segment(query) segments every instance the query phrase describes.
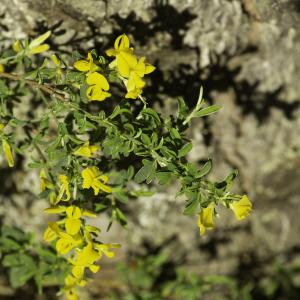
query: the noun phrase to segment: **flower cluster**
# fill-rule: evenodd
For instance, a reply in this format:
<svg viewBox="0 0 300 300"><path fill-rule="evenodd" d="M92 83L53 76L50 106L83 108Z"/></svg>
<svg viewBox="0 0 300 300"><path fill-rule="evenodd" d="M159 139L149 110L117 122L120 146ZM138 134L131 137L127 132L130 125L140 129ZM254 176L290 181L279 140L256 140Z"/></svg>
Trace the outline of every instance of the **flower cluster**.
<svg viewBox="0 0 300 300"><path fill-rule="evenodd" d="M210 230L214 228L215 204L215 203L211 202L206 208L202 208L198 216L198 225L200 233L200 236L204 234L206 230ZM246 218L250 213L252 209L252 203L251 203L246 195L244 195L238 200L237 200L230 202L229 207L234 213L237 220L242 220ZM225 202L223 202L224 205L227 206Z"/></svg>
<svg viewBox="0 0 300 300"><path fill-rule="evenodd" d="M125 84L128 93L124 96L127 98L135 99L142 94L142 91L145 85L145 81L143 79L144 75L148 74L154 71L155 67L148 63L145 63L145 57L137 58L133 53L133 49L130 45L130 42L128 38L125 34L121 34L115 41L114 45L114 49L108 49L105 53L109 56L114 56L115 60L110 64L112 68L116 67L119 75L123 80Z"/></svg>
<svg viewBox="0 0 300 300"><path fill-rule="evenodd" d="M112 69L116 68L119 76L123 81L126 87L127 91L125 98L137 99L142 93L145 83L143 79L144 75L148 74L154 71L155 67L148 63L145 63L145 57L137 58L133 53L133 49L130 45L130 41L126 35L122 34L115 40L114 49L108 49L105 53L109 56L114 56L115 60L109 65ZM86 74L86 82L88 86L86 93L87 96L90 101L102 101L111 96L112 95L108 92L110 87L108 82L104 75L100 73L98 64L97 66L94 61L92 53L88 53L86 60L79 60L74 63L74 68Z"/></svg>
<svg viewBox="0 0 300 300"><path fill-rule="evenodd" d="M91 53L88 53L87 58L86 60L80 60L74 63L74 67L78 70L85 73L86 75L86 82L88 85L88 89L87 87L86 94L87 96L90 101L102 101L111 96L111 95L108 91L110 87L108 82L104 75L103 75L96 71L100 68L94 63L94 61Z"/></svg>
<svg viewBox="0 0 300 300"><path fill-rule="evenodd" d="M67 175L61 173L58 177L58 188L56 192L56 186L49 179L44 169L40 171L40 187L41 191L50 190L50 203L54 205L44 211L49 214L59 214L62 218L56 222L49 222L47 228L44 233L44 240L47 242L55 242L55 246L57 253L68 256L68 260L71 266L71 270L65 279L64 291L68 300L74 300L78 299L77 292L77 287L86 285L85 270L88 269L95 274L101 268L96 263L100 260L103 254L109 258L114 257L115 253L109 250L112 248L119 248L120 244L103 244L97 240L100 230L96 227L87 224L86 218L93 218L97 215L91 211L81 208L71 196L71 184ZM99 168L95 166L83 168L81 173L82 179L82 189L87 189L92 188L96 196L101 191L107 193L111 193L111 189L107 184L108 178L105 174L101 174ZM72 152L76 156L90 158L96 153L99 148L97 145L91 145L88 141ZM61 202L71 203L69 205L60 205Z"/></svg>

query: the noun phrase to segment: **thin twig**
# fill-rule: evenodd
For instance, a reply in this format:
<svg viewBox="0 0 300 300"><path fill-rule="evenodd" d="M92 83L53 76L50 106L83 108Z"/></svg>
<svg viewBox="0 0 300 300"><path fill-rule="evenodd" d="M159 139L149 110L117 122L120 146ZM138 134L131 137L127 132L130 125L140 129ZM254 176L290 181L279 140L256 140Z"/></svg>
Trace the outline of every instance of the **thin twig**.
<svg viewBox="0 0 300 300"><path fill-rule="evenodd" d="M25 79L21 76L16 74L3 72L4 73L0 73L0 77L10 79L16 81L20 81L24 82L32 88L35 89L37 88L45 92L50 95L59 99L63 101L67 101L68 100L65 94L61 91L54 88L50 85L45 83L41 84L34 81L33 80Z"/></svg>

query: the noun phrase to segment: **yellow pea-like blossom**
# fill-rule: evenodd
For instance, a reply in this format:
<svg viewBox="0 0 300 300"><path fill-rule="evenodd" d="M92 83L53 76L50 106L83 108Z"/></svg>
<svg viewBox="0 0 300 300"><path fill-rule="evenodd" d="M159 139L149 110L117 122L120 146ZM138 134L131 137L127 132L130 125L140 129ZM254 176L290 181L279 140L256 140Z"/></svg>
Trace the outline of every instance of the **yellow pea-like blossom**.
<svg viewBox="0 0 300 300"><path fill-rule="evenodd" d="M79 235L75 236L72 236L66 233L61 231L59 234L59 239L56 244L56 249L58 253L62 254L66 254L70 251L75 247L79 246L82 242L82 240L80 236Z"/></svg>
<svg viewBox="0 0 300 300"><path fill-rule="evenodd" d="M59 175L58 180L59 178L60 185L60 189L58 195L56 199L56 203L55 204L61 201L68 201L71 199L71 195L70 190L68 177L65 175ZM65 198L62 197L65 195Z"/></svg>
<svg viewBox="0 0 300 300"><path fill-rule="evenodd" d="M13 50L17 53L23 50L21 45L20 42L21 41L16 40L13 44L12 49L13 47Z"/></svg>
<svg viewBox="0 0 300 300"><path fill-rule="evenodd" d="M77 254L75 259L70 261L74 266L72 269L72 273L75 278L82 278L84 274L84 270L88 267L93 273L96 273L100 268L100 267L94 264L101 256L98 251L97 251L93 248L93 244L89 242L82 250L77 250Z"/></svg>
<svg viewBox="0 0 300 300"><path fill-rule="evenodd" d="M60 230L58 226L55 222L50 222L49 221L48 226L44 233L43 238L46 242L50 242L54 240L59 237Z"/></svg>
<svg viewBox="0 0 300 300"><path fill-rule="evenodd" d="M50 189L50 190L54 189L54 187L53 183L49 180L48 179L46 173L44 169L41 169L39 176L40 180L40 192L42 192L46 190L46 189Z"/></svg>
<svg viewBox="0 0 300 300"><path fill-rule="evenodd" d="M96 242L95 247L99 252L102 256L102 253L106 255L109 258L113 258L115 255L115 253L111 251L110 252L110 248L120 248L120 244L105 244L97 243Z"/></svg>
<svg viewBox="0 0 300 300"><path fill-rule="evenodd" d="M95 72L88 75L87 74L86 82L89 86L86 91L86 94L89 100L94 101L102 101L111 96L112 95L108 92L109 88L109 84L107 80L102 74Z"/></svg>
<svg viewBox="0 0 300 300"><path fill-rule="evenodd" d="M75 62L74 64L74 68L82 72L87 73L87 75L94 72L98 69L98 66L93 62L93 58L91 53L89 52L87 55L87 59L85 60L80 60Z"/></svg>
<svg viewBox="0 0 300 300"><path fill-rule="evenodd" d="M149 74L155 70L155 67L150 64L145 63L145 57L142 57L138 60L133 53L133 48L130 48L130 43L128 38L125 34L121 34L116 40L114 45L114 49L108 49L105 53L109 56L115 56L116 58L110 65L111 68L116 67L118 72L123 79L128 93L124 96L127 98L135 99L142 94L142 90L145 85L143 78L145 74Z"/></svg>
<svg viewBox="0 0 300 300"><path fill-rule="evenodd" d="M82 189L86 189L93 188L95 196L96 194L97 196L100 190L109 193L111 192L111 188L105 184L108 182L108 177L105 175L101 175L99 169L95 166L91 166L93 167L88 167L83 170L81 174L83 179Z"/></svg>
<svg viewBox="0 0 300 300"><path fill-rule="evenodd" d="M3 64L0 64L0 73L3 73L5 70L5 68Z"/></svg>
<svg viewBox="0 0 300 300"><path fill-rule="evenodd" d="M81 225L81 210L79 207L72 205L73 206L69 206L66 210L66 219L65 224L66 232L71 235L75 235L79 232Z"/></svg>
<svg viewBox="0 0 300 300"><path fill-rule="evenodd" d="M214 215L214 209L215 205L214 203L210 203L207 208L202 208L199 214L198 219L198 225L200 233L200 235L204 235L206 230L208 229L209 230L213 229L214 225L213 219Z"/></svg>
<svg viewBox="0 0 300 300"><path fill-rule="evenodd" d="M51 34L51 31L47 31L47 32L38 37L30 42L27 51L28 55L31 55L41 53L46 51L49 50L50 46L47 44L43 44L43 42L47 39L48 39Z"/></svg>
<svg viewBox="0 0 300 300"><path fill-rule="evenodd" d="M70 274L68 274L65 279L64 282L65 285L64 286L65 295L67 299L68 300L78 300L77 287L77 286L81 286L82 287L86 285L86 281L81 279L78 279L73 276Z"/></svg>
<svg viewBox="0 0 300 300"><path fill-rule="evenodd" d="M5 138L3 138L2 141L2 146L4 153L6 159L9 166L9 167L13 167L14 165L14 159L12 153L11 148L9 144Z"/></svg>
<svg viewBox="0 0 300 300"><path fill-rule="evenodd" d="M133 52L133 48L131 46L130 48L130 43L129 39L126 34L123 34L116 38L116 39L114 43L114 49L112 48L107 50L106 53L109 56L117 56L121 51L131 53Z"/></svg>
<svg viewBox="0 0 300 300"><path fill-rule="evenodd" d="M89 158L93 156L93 154L97 152L99 149L100 148L96 145L89 145L89 141L86 141L86 142L75 151L74 150L74 155L81 156Z"/></svg>
<svg viewBox="0 0 300 300"><path fill-rule="evenodd" d="M250 213L252 209L252 204L248 198L247 195L243 195L241 199L238 201L231 202L229 206L233 211L237 220L242 220L246 218Z"/></svg>

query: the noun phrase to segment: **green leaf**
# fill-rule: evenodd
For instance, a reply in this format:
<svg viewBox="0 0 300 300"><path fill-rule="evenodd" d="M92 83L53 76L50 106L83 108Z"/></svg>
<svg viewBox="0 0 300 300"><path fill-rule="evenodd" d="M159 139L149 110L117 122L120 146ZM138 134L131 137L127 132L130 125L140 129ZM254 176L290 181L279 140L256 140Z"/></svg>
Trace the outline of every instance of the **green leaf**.
<svg viewBox="0 0 300 300"><path fill-rule="evenodd" d="M141 183L147 179L147 178L151 178L157 167L157 165L156 161L150 161L145 159L141 162L143 162L143 166L136 174L134 178L134 179L137 183Z"/></svg>
<svg viewBox="0 0 300 300"><path fill-rule="evenodd" d="M5 96L3 97L8 96L13 94L13 93L5 83L3 80L0 80L0 96Z"/></svg>
<svg viewBox="0 0 300 300"><path fill-rule="evenodd" d="M189 112L189 109L184 100L182 97L178 97L177 99L178 103L178 113L177 118L181 120L184 120L187 116Z"/></svg>
<svg viewBox="0 0 300 300"><path fill-rule="evenodd" d="M180 158L186 156L191 150L193 146L191 142L186 144L179 150L178 154L178 158Z"/></svg>
<svg viewBox="0 0 300 300"><path fill-rule="evenodd" d="M126 227L127 223L127 219L126 217L123 213L119 208L116 208L115 210L116 214L116 217L119 222L120 222L122 226Z"/></svg>
<svg viewBox="0 0 300 300"><path fill-rule="evenodd" d="M131 180L133 178L134 174L134 168L131 164L131 167L130 165L127 171L127 180Z"/></svg>
<svg viewBox="0 0 300 300"><path fill-rule="evenodd" d="M102 203L98 203L96 204L95 205L95 211L97 212L101 212L105 211L108 207L108 206Z"/></svg>
<svg viewBox="0 0 300 300"><path fill-rule="evenodd" d="M21 266L10 269L9 276L10 282L13 288L17 288L22 286L29 280L33 277L37 269L36 265L31 265L33 266Z"/></svg>
<svg viewBox="0 0 300 300"><path fill-rule="evenodd" d="M20 266L29 267L35 266L34 260L29 256L25 254L19 253L12 253L14 254L9 254L4 256L3 263L2 261L3 266L8 267Z"/></svg>
<svg viewBox="0 0 300 300"><path fill-rule="evenodd" d="M73 83L83 83L85 78L84 74L82 72L72 71L67 71L66 74L66 82Z"/></svg>
<svg viewBox="0 0 300 300"><path fill-rule="evenodd" d="M194 117L201 117L206 116L212 114L216 112L222 108L222 106L218 105L214 105L207 107L200 110L194 114Z"/></svg>
<svg viewBox="0 0 300 300"><path fill-rule="evenodd" d="M199 201L197 193L191 200L189 200L185 207L184 211L183 212L184 215L191 215L195 214L196 209L198 208L199 202Z"/></svg>
<svg viewBox="0 0 300 300"><path fill-rule="evenodd" d="M175 128L171 128L170 131L171 136L174 140L175 139L181 140L181 136L177 129Z"/></svg>
<svg viewBox="0 0 300 300"><path fill-rule="evenodd" d="M165 172L158 172L157 171L156 176L158 180L159 184L164 185L168 184L172 179L172 174L174 173L170 172L167 172L167 171Z"/></svg>
<svg viewBox="0 0 300 300"><path fill-rule="evenodd" d="M119 192L114 192L113 194L118 201L125 204L128 203L128 199L129 201L128 197L125 192L121 191Z"/></svg>
<svg viewBox="0 0 300 300"><path fill-rule="evenodd" d="M156 111L150 108L147 108L143 109L140 113L141 115L145 114L143 115L147 115L149 116L154 120L157 125L159 125L161 122L160 118Z"/></svg>
<svg viewBox="0 0 300 300"><path fill-rule="evenodd" d="M208 174L210 171L212 167L212 161L210 158L204 165L197 173L196 178L200 178Z"/></svg>
<svg viewBox="0 0 300 300"><path fill-rule="evenodd" d="M135 197L150 197L154 195L156 193L153 191L146 190L140 189L142 190L131 191L130 194Z"/></svg>
<svg viewBox="0 0 300 300"><path fill-rule="evenodd" d="M144 145L146 146L150 146L151 145L151 141L150 137L145 134L142 134L141 137L141 139Z"/></svg>

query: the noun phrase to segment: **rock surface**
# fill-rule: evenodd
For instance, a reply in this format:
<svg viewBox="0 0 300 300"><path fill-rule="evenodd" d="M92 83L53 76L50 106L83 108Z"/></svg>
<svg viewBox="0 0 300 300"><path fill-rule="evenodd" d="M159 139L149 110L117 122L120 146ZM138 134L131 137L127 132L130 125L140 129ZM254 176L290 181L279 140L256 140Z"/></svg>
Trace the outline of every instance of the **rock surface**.
<svg viewBox="0 0 300 300"><path fill-rule="evenodd" d="M186 264L196 269L210 258L214 258L207 268L213 273L233 273L253 254L263 260L272 254L276 255L297 245L297 236L300 227L299 214L300 189L299 154L300 141L298 129L300 125L299 110L300 86L298 82L300 77L300 6L297 0L207 0L165 1L113 0L107 1L51 0L1 0L0 15L4 15L0 22L3 37L18 38L44 31L46 27L54 28L53 46L67 51L71 48L83 49L95 47L100 50L106 49L119 33L125 32L130 35L138 52L145 54L157 67L146 95L166 112L175 107L174 97L182 95L192 104L196 100L200 83L204 86L206 98L212 103L224 106L219 115L208 118L204 123L194 122L190 134L195 144L189 159L201 163L210 155L215 161L215 169L212 176L222 178L231 168L237 168L240 174L237 186L241 191L249 194L254 203L255 210L249 221L238 223L230 215L222 214L215 232L203 238L196 233L196 221L180 215L183 200L175 200L175 186L167 190L161 190L153 199L139 199L128 231L122 238L128 249L133 251L148 241L154 247L173 239L168 246L177 248L177 256L189 253ZM15 211L3 204L1 214L7 214L6 219L15 219ZM113 240L119 239L119 230L112 235ZM36 225L33 218L25 224ZM18 197L24 197L18 189ZM7 201L2 194L1 201Z"/></svg>

